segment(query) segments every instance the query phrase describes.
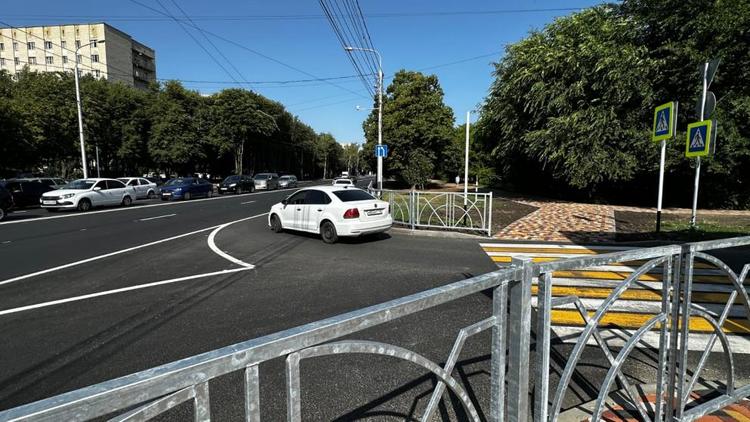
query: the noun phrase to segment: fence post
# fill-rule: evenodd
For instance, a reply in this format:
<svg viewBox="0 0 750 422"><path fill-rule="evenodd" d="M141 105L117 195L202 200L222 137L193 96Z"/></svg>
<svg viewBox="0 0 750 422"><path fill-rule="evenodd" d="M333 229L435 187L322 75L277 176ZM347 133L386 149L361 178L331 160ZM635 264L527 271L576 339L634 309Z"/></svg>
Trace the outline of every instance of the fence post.
<svg viewBox="0 0 750 422"><path fill-rule="evenodd" d="M535 381L534 410L535 408L534 417L535 421L543 422L547 420L549 407L549 372L551 328L552 277L552 273L546 273L539 276L538 281L537 308L537 329L535 339L535 349L537 364Z"/></svg>
<svg viewBox="0 0 750 422"><path fill-rule="evenodd" d="M505 382L508 317L508 283L504 282L494 289L493 294L493 308L494 324L492 328L491 371L491 386L490 409L489 421L494 422L504 422Z"/></svg>
<svg viewBox="0 0 750 422"><path fill-rule="evenodd" d="M493 199L493 195L491 190L489 193L489 199L488 214L488 218L484 221L487 221L488 227L487 226L488 233L488 237L492 237L492 217Z"/></svg>
<svg viewBox="0 0 750 422"><path fill-rule="evenodd" d="M676 387L676 404L674 410L674 418L681 419L686 406L684 388L686 388L688 355L689 329L691 306L691 300L693 276L693 269L695 253L695 247L691 245L683 245L682 249L681 258L683 269L682 275L683 281L681 285L682 292L676 291L675 295L680 302L679 323L675 325L679 328L679 347L671 351L673 358L679 353L679 359L673 359L678 365L678 369Z"/></svg>
<svg viewBox="0 0 750 422"><path fill-rule="evenodd" d="M533 272L532 258L527 257L512 258L512 267L521 268L521 274L520 281L511 283L510 288L510 323L508 365L508 392L507 396L508 420L512 422L525 422L529 420L529 407L528 403L529 387L529 367L531 312L531 288Z"/></svg>

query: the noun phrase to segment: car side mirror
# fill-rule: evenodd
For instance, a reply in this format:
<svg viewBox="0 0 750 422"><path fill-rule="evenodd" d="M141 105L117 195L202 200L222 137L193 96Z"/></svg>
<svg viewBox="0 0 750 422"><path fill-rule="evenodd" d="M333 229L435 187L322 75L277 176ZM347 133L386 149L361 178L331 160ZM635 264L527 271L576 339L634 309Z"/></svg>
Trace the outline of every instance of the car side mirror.
<svg viewBox="0 0 750 422"><path fill-rule="evenodd" d="M98 186L96 187L95 188L94 186L93 191L100 191L102 188Z"/></svg>
<svg viewBox="0 0 750 422"><path fill-rule="evenodd" d="M284 199L281 201L282 205L286 206L288 204L288 200L286 199Z"/></svg>

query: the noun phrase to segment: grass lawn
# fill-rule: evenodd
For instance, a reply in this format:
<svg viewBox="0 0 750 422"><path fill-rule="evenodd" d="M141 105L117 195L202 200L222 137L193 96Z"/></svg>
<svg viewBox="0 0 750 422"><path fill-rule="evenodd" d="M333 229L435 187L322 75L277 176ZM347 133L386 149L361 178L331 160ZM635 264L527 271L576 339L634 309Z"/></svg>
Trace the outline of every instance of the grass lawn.
<svg viewBox="0 0 750 422"><path fill-rule="evenodd" d="M662 214L662 231L658 236L655 232L655 213L624 211L615 211L617 241L655 240L659 239L685 241L694 241L716 239L750 235L750 216L723 215L706 213L702 215L699 210L696 228L689 227L690 215L684 214Z"/></svg>

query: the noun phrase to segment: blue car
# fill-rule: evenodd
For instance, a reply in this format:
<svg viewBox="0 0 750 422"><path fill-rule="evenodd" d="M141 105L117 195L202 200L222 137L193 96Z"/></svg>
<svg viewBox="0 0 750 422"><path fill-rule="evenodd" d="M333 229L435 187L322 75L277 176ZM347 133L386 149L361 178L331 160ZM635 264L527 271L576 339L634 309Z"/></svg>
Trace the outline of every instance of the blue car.
<svg viewBox="0 0 750 422"><path fill-rule="evenodd" d="M189 177L171 179L161 186L161 200L176 200L181 199L188 200L195 197L211 197L213 194L213 185L205 179Z"/></svg>

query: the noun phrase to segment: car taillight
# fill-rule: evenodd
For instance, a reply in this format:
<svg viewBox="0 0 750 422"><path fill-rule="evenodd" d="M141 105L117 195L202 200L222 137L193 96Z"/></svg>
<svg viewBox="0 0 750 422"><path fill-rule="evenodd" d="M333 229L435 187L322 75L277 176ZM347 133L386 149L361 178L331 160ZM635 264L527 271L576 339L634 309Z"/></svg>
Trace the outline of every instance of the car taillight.
<svg viewBox="0 0 750 422"><path fill-rule="evenodd" d="M389 203L386 207L386 212L387 210L386 214L390 214L390 205Z"/></svg>
<svg viewBox="0 0 750 422"><path fill-rule="evenodd" d="M351 208L353 209L349 209L344 213L343 217L344 219L348 219L359 218L359 212L357 208Z"/></svg>

